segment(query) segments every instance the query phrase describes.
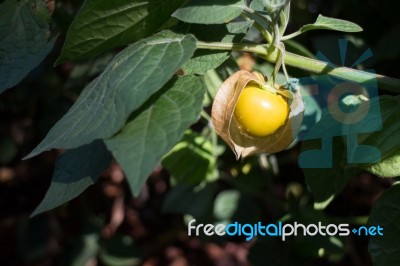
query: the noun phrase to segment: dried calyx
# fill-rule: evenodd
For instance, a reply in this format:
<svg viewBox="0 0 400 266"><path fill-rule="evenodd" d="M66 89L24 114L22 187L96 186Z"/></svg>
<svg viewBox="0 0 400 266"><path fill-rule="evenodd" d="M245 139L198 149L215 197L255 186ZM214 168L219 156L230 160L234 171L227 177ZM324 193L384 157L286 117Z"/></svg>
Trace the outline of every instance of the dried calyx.
<svg viewBox="0 0 400 266"><path fill-rule="evenodd" d="M215 98L212 108L212 122L217 133L231 148L236 155L237 159L247 157L251 155L264 152L271 153L275 153L285 149L293 142L300 129L303 116L304 107L299 89L293 92L286 89L282 86L277 86L273 87L266 84L263 75L257 72L250 72L241 70L235 73L226 80L221 86ZM261 112L256 113L256 116L251 116L252 112L247 112L257 104L269 105L268 101L272 102L272 108L268 107ZM264 96L264 102L259 98ZM250 92L252 96L247 96ZM249 100L249 97L255 98Z"/></svg>

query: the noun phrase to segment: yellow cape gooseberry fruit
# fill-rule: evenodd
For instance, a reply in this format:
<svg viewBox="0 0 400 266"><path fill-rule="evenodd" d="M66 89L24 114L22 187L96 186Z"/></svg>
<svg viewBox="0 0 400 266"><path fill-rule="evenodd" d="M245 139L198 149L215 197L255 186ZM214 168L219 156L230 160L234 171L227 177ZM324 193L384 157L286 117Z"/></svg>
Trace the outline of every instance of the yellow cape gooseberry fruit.
<svg viewBox="0 0 400 266"><path fill-rule="evenodd" d="M255 72L249 72L244 70L240 70L232 75L222 83L218 91L213 102L211 115L212 117L212 123L216 132L230 147L235 154L237 159L243 158L263 152L274 153L281 151L288 147L295 139L301 127L304 110L304 106L299 87L292 91L278 85L270 88L262 74Z"/></svg>
<svg viewBox="0 0 400 266"><path fill-rule="evenodd" d="M287 101L280 94L276 94L270 91L261 88L255 84L249 83L243 90L240 95L236 104L234 112L236 118L242 130L249 135L255 137L264 137L272 134L278 130L282 126L283 126L288 118L289 108Z"/></svg>

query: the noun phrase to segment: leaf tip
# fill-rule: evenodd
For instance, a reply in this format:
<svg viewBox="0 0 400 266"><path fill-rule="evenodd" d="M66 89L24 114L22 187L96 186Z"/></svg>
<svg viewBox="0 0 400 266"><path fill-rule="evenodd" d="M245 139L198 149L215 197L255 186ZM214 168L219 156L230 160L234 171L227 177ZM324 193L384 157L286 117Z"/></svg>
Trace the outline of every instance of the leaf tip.
<svg viewBox="0 0 400 266"><path fill-rule="evenodd" d="M56 59L56 60L53 65L55 67L66 62L65 58L61 55Z"/></svg>
<svg viewBox="0 0 400 266"><path fill-rule="evenodd" d="M179 20L183 20L182 19L180 15L180 9L178 9L172 13L171 16L172 17L173 17Z"/></svg>
<svg viewBox="0 0 400 266"><path fill-rule="evenodd" d="M21 160L27 160L37 155L33 154L33 152L32 152L22 158Z"/></svg>
<svg viewBox="0 0 400 266"><path fill-rule="evenodd" d="M44 150L36 148L35 149L31 151L28 155L24 156L21 160L27 160L36 156L43 152Z"/></svg>
<svg viewBox="0 0 400 266"><path fill-rule="evenodd" d="M31 219L35 217L36 216L42 212L37 211L37 208L29 215L29 219Z"/></svg>

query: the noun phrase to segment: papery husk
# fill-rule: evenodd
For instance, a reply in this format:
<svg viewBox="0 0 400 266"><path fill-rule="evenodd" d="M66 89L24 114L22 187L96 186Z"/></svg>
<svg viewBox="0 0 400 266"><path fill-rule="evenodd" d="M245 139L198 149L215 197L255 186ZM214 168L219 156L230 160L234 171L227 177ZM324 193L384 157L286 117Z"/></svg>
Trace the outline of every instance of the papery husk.
<svg viewBox="0 0 400 266"><path fill-rule="evenodd" d="M284 125L271 135L264 137L253 137L248 135L240 129L240 126L234 115L234 110L240 94L245 87L251 82L259 84L260 86L266 84L262 74L255 72L251 73L247 71L242 70L233 74L222 84L217 93L212 108L212 123L217 133L231 148L235 154L237 159L244 158L255 154L264 152L269 153L275 153L283 150L289 146L295 139L300 129L303 117L304 110L304 106L299 89L293 93L281 87L275 89L281 90L281 95L286 95L290 94L293 97L288 97L288 103L290 108L289 117Z"/></svg>

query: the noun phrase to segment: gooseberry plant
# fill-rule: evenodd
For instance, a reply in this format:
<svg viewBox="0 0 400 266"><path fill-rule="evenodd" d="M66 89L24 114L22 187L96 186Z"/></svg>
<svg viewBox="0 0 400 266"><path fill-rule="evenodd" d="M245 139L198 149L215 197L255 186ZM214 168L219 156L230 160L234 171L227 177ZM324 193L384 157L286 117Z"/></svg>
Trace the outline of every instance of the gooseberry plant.
<svg viewBox="0 0 400 266"><path fill-rule="evenodd" d="M315 30L331 30L352 33L362 31L361 27L351 22L320 15L314 23L305 25L293 33L286 33L290 15L290 0L189 0L130 0L112 1L86 0L68 29L61 53L54 64L87 60L112 52L119 51L96 78L87 84L72 107L51 129L35 149L23 159L28 159L52 149L66 149L57 160L51 184L43 200L32 215L36 215L61 205L76 197L97 180L101 172L115 159L124 171L133 195L138 195L150 174L161 163L179 181L209 189L211 184L222 175L218 170L218 158L225 146L217 138L216 132L227 142L238 158L264 153L272 154L279 151L292 148L297 141L302 119L312 105L303 102L301 94L307 93L288 70L288 66L306 71L311 75L325 75L359 84L372 80L376 81L381 92L399 93L400 80L373 73L331 64L306 56L286 51L286 47L292 39L305 32ZM381 157L378 162L353 164L347 163L343 140L334 140L333 165L329 168L304 168L307 185L314 195L315 211L320 211L342 190L353 172L367 171L382 177L397 177L400 173L400 141L397 117L400 111L399 98L395 96L382 96L371 99L356 96L350 104L359 105L363 101L380 106L381 130L365 134L359 140L361 144L371 145L379 149ZM18 2L7 0L0 4L1 28L2 37L0 44L8 53L0 53L1 92L16 84L49 53L54 43L49 31L50 15L40 1L22 0ZM369 223L384 226L384 236L371 239L370 250L375 265L395 265L400 259L390 255L400 253L400 247L392 236L400 233L395 223L400 220L400 211L393 202L397 202L400 194L398 185L393 185L378 200L372 211ZM268 74L239 70L234 60L243 53L249 53L272 66ZM181 191L166 199L166 211L171 211L180 199ZM318 141L303 142L303 151L318 147ZM28 35L20 34L17 29L29 26ZM190 129L200 118L201 130ZM14 43L25 44L25 49L16 50ZM211 195L205 189L200 196ZM197 215L182 208L181 212ZM220 94L218 87L228 90ZM15 17L22 19L15 25ZM367 123L374 123L374 117Z"/></svg>

